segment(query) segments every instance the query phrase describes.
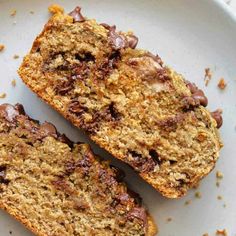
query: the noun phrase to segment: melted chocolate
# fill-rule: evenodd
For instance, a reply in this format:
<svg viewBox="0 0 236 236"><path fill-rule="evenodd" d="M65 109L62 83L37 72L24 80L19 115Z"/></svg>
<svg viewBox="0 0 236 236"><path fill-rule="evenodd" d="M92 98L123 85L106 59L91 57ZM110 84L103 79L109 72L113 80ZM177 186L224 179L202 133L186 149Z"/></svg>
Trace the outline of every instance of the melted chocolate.
<svg viewBox="0 0 236 236"><path fill-rule="evenodd" d="M219 129L222 125L223 124L222 111L221 109L217 109L216 111L212 112L211 111L211 115L213 118L213 120L214 118L217 124L217 128Z"/></svg>
<svg viewBox="0 0 236 236"><path fill-rule="evenodd" d="M85 20L85 19L81 13L81 9L78 5L73 11L68 14L73 17L75 23L76 22L84 22Z"/></svg>

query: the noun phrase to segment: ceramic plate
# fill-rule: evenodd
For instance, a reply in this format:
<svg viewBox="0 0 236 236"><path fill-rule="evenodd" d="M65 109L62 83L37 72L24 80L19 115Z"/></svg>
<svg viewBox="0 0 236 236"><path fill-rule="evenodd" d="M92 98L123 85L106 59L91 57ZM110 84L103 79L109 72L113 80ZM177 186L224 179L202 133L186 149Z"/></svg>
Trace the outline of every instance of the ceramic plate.
<svg viewBox="0 0 236 236"><path fill-rule="evenodd" d="M6 92L7 97L0 102L19 103L24 104L26 112L34 118L43 121L47 120L55 124L59 130L75 141L82 141L90 143L96 152L108 159L125 170L127 174L126 180L131 187L141 195L159 227L159 236L200 236L206 233L214 236L217 229L226 229L229 236L236 236L236 206L235 202L236 196L236 132L235 128L236 124L236 18L225 3L215 0L151 0L147 1L141 0L121 0L117 1L103 0L57 1L69 12L77 5L82 6L84 15L95 18L100 22L106 22L110 24L116 24L118 29L126 31L132 29L140 39L139 47L147 49L160 55L166 63L181 73L189 80L194 82L205 91L209 99L209 109L213 111L218 108L223 108L224 124L220 131L225 145L221 152L220 158L214 171L202 181L198 189L190 191L185 198L177 200L171 200L164 198L150 186L142 181L131 169L115 160L108 154L100 149L85 136L57 113L36 97L21 81L16 72L24 55L28 52L35 37L42 29L49 16L46 8L53 2L44 0L10 0L0 0L0 43L5 44L6 48L0 55L0 93ZM27 236L32 235L24 227L0 210L0 236L7 236L11 233L15 236ZM212 78L207 88L204 83L205 68L211 68ZM220 182L220 187L216 187L216 170L223 172L224 177ZM223 77L227 83L227 87L222 91L217 86L218 80ZM18 11L14 17L9 14L14 8ZM195 197L196 190L202 194L200 199ZM16 88L11 85L12 79L16 79ZM13 59L15 54L20 55L19 59ZM222 200L218 200L216 196L222 196ZM190 205L185 205L185 201L189 201Z"/></svg>

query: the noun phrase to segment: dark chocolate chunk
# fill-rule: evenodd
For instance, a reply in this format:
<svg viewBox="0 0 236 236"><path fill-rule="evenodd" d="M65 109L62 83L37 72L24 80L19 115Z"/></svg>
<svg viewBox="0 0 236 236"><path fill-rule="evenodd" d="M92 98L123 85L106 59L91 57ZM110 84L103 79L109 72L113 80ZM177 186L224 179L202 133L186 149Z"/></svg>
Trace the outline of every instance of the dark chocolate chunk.
<svg viewBox="0 0 236 236"><path fill-rule="evenodd" d="M133 49L135 49L138 43L138 37L137 37L134 35L130 35L125 38L127 38L128 46Z"/></svg>
<svg viewBox="0 0 236 236"><path fill-rule="evenodd" d="M68 78L65 80L58 81L58 82L55 88L56 93L63 96L65 95L73 89L74 89L74 80L71 76L71 78Z"/></svg>
<svg viewBox="0 0 236 236"><path fill-rule="evenodd" d="M216 111L212 112L211 111L211 115L213 118L213 120L214 118L217 124L217 128L219 129L222 125L223 124L222 111L221 109L217 109Z"/></svg>
<svg viewBox="0 0 236 236"><path fill-rule="evenodd" d="M84 62L95 61L95 57L89 52L85 52L87 53L77 53L75 56L76 59L82 62Z"/></svg>
<svg viewBox="0 0 236 236"><path fill-rule="evenodd" d="M81 9L78 5L73 11L68 14L73 17L75 23L76 22L84 22L85 20L85 19L81 13Z"/></svg>
<svg viewBox="0 0 236 236"><path fill-rule="evenodd" d="M20 105L18 104L17 106L19 107L15 107L9 104L3 104L1 105L0 106L0 116L4 117L7 121L12 122L14 121L17 116L21 114L22 110L20 109Z"/></svg>
<svg viewBox="0 0 236 236"><path fill-rule="evenodd" d="M197 87L194 83L188 82L190 81L185 80L186 85L189 89L192 94L192 97L195 101L195 106L201 105L205 107L208 105L208 100L203 91Z"/></svg>
<svg viewBox="0 0 236 236"><path fill-rule="evenodd" d="M85 111L86 111L87 108L82 105L79 101L72 101L69 106L68 110L72 113L78 116L79 116Z"/></svg>
<svg viewBox="0 0 236 236"><path fill-rule="evenodd" d="M138 219L142 221L144 226L148 225L147 224L147 216L145 211L144 208L134 207L136 208L134 208L128 213L127 218L129 220L133 220L134 218Z"/></svg>
<svg viewBox="0 0 236 236"><path fill-rule="evenodd" d="M40 127L39 131L42 136L41 138L49 136L51 136L55 138L57 138L58 137L57 130L53 124L46 122L44 123L40 126Z"/></svg>
<svg viewBox="0 0 236 236"><path fill-rule="evenodd" d="M149 154L155 162L159 165L161 164L161 161L157 152L155 151L157 150L151 149L149 152Z"/></svg>
<svg viewBox="0 0 236 236"><path fill-rule="evenodd" d="M142 199L139 194L135 192L130 189L127 189L128 194L134 199L135 203L139 205L140 207L142 204Z"/></svg>
<svg viewBox="0 0 236 236"><path fill-rule="evenodd" d="M1 167L0 165L0 185L1 183L4 184L8 184L9 182L10 181L6 179L6 169L7 169L6 165L2 165Z"/></svg>
<svg viewBox="0 0 236 236"><path fill-rule="evenodd" d="M119 50L126 47L126 41L124 37L125 36L119 35L116 31L116 26L112 26L111 28L110 26L109 33L109 39L114 50Z"/></svg>

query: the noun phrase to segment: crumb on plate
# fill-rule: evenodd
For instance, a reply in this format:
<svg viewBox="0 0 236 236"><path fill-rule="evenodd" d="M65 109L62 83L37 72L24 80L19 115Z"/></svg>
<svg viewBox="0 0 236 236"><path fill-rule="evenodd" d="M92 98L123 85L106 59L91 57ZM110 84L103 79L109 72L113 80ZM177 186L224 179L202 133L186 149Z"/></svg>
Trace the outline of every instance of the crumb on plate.
<svg viewBox="0 0 236 236"><path fill-rule="evenodd" d="M218 181L216 181L216 186L219 187L220 187L220 182Z"/></svg>
<svg viewBox="0 0 236 236"><path fill-rule="evenodd" d="M227 85L224 79L225 78L221 78L218 83L218 87L222 90L224 90Z"/></svg>
<svg viewBox="0 0 236 236"><path fill-rule="evenodd" d="M167 222L171 222L172 220L171 216L170 218L169 216L166 220Z"/></svg>
<svg viewBox="0 0 236 236"><path fill-rule="evenodd" d="M216 178L219 179L223 179L223 173L221 171L217 171L216 174Z"/></svg>
<svg viewBox="0 0 236 236"><path fill-rule="evenodd" d="M218 195L217 198L218 200L222 200L224 198L220 195Z"/></svg>
<svg viewBox="0 0 236 236"><path fill-rule="evenodd" d="M216 235L227 236L228 235L226 229L222 229L224 230L218 230L216 231Z"/></svg>
<svg viewBox="0 0 236 236"><path fill-rule="evenodd" d="M10 16L15 16L17 12L16 8L15 10L14 8L12 11L11 9Z"/></svg>
<svg viewBox="0 0 236 236"><path fill-rule="evenodd" d="M16 85L16 80L14 78L11 82L12 86L15 87Z"/></svg>
<svg viewBox="0 0 236 236"><path fill-rule="evenodd" d="M212 73L210 69L211 68L205 68L205 77L204 78L205 82L205 86L207 86L209 83L212 77Z"/></svg>
<svg viewBox="0 0 236 236"><path fill-rule="evenodd" d="M2 99L6 97L6 93L0 93L0 98Z"/></svg>
<svg viewBox="0 0 236 236"><path fill-rule="evenodd" d="M60 6L56 4L53 4L49 6L48 9L50 13L54 14L59 13L63 13L64 11L64 9Z"/></svg>
<svg viewBox="0 0 236 236"><path fill-rule="evenodd" d="M209 234L207 233L205 233L201 236L209 236Z"/></svg>
<svg viewBox="0 0 236 236"><path fill-rule="evenodd" d="M18 59L19 57L20 56L16 54L12 57L15 59Z"/></svg>
<svg viewBox="0 0 236 236"><path fill-rule="evenodd" d="M34 10L33 12L31 9L30 14L34 14Z"/></svg>
<svg viewBox="0 0 236 236"><path fill-rule="evenodd" d="M5 46L2 44L0 44L0 52L4 50Z"/></svg>
<svg viewBox="0 0 236 236"><path fill-rule="evenodd" d="M200 192L196 192L195 195L196 198L200 199L202 196Z"/></svg>

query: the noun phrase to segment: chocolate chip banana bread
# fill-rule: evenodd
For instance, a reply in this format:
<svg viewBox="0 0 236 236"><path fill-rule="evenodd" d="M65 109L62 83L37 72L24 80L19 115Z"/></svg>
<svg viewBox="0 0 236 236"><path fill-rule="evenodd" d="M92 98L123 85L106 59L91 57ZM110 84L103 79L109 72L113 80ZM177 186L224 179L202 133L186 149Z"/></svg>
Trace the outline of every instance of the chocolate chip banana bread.
<svg viewBox="0 0 236 236"><path fill-rule="evenodd" d="M131 236L142 235L153 236L156 232L155 225L145 209L141 205L139 196L128 189L122 181L123 173L114 167L110 167L108 163L101 160L93 154L88 145L80 143L76 145L63 135L59 134L54 126L48 122L40 124L26 115L22 106L18 104L14 106L4 103L0 108L0 208L4 209L39 236L64 236L117 235Z"/></svg>
<svg viewBox="0 0 236 236"><path fill-rule="evenodd" d="M171 198L175 198L185 195L188 189L195 185L212 170L218 158L221 145L217 129L217 123L206 108L207 100L202 90L184 79L181 75L164 65L160 57L156 56L145 50L135 49L139 39L131 32L125 33L116 31L116 27L85 18L81 15L79 6L68 15L60 11L53 15L33 44L32 50L25 58L19 70L19 74L25 83L39 96L75 125L88 133L91 139L119 159L127 163L138 172L140 176L165 196Z"/></svg>

